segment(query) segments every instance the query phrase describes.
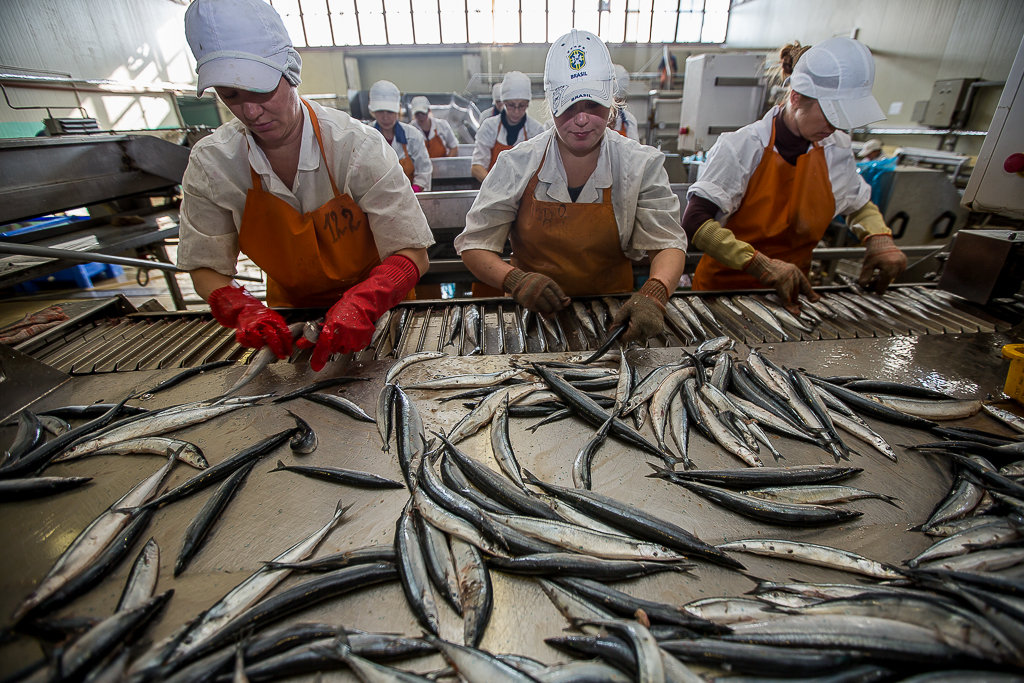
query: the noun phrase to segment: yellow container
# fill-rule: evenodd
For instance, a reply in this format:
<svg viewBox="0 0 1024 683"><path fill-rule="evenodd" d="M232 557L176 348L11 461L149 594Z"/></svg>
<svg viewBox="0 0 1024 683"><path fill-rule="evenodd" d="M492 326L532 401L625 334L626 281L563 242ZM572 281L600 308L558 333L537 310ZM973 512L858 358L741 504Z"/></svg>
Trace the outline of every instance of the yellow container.
<svg viewBox="0 0 1024 683"><path fill-rule="evenodd" d="M1010 367L1004 389L1005 393L1013 398L1020 403L1024 403L1024 344L1010 344L1002 347L1002 357L1011 361Z"/></svg>

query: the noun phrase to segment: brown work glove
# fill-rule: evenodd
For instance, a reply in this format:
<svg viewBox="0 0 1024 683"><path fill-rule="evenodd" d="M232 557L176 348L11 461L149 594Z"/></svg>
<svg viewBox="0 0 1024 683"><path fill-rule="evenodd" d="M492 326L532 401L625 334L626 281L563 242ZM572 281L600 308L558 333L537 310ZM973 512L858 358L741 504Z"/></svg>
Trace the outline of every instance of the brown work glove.
<svg viewBox="0 0 1024 683"><path fill-rule="evenodd" d="M626 344L636 341L643 341L664 331L665 304L669 301L667 288L660 280L648 279L639 291L635 292L613 317L612 329L624 324L628 324L628 328L621 341Z"/></svg>
<svg viewBox="0 0 1024 683"><path fill-rule="evenodd" d="M795 315L799 315L800 309L798 298L801 293L807 296L810 301L815 302L820 298L814 291L809 281L802 271L795 265L778 259L772 259L760 252L756 252L743 269L746 273L756 278L764 285L775 289L781 299L786 309Z"/></svg>
<svg viewBox="0 0 1024 683"><path fill-rule="evenodd" d="M863 287L872 289L882 295L893 280L907 268L907 259L905 255L894 243L891 234L876 234L868 237L865 241L866 252L858 282ZM871 285L877 269L877 277Z"/></svg>
<svg viewBox="0 0 1024 683"><path fill-rule="evenodd" d="M514 268L505 277L502 284L502 289L506 292L510 293L513 299L522 306L532 312L548 315L565 308L571 301L564 293L554 280L540 273L526 272L518 268Z"/></svg>

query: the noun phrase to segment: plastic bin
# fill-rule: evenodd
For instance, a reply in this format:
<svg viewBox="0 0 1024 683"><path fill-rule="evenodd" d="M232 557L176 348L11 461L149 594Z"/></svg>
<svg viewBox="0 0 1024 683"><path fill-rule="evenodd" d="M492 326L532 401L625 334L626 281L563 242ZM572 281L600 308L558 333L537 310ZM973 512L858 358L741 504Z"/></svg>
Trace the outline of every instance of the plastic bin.
<svg viewBox="0 0 1024 683"><path fill-rule="evenodd" d="M54 282L72 284L82 289L87 289L93 286L92 280L97 277L106 278L113 278L123 275L123 269L120 265L99 263L83 263L63 270L48 276L34 279L20 284L15 287L16 291L27 293L35 293L39 291L41 285Z"/></svg>
<svg viewBox="0 0 1024 683"><path fill-rule="evenodd" d="M1024 344L1010 344L1002 347L1002 357L1011 361L1004 389L1004 392L1020 403L1024 403Z"/></svg>

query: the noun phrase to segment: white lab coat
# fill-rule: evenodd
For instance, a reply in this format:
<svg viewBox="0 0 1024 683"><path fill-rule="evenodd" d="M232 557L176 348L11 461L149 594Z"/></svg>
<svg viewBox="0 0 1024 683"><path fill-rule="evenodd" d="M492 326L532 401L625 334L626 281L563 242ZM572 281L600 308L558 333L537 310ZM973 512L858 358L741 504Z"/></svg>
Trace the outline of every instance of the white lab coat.
<svg viewBox="0 0 1024 683"><path fill-rule="evenodd" d="M447 149L450 150L458 146L458 140L451 126L448 121L431 117L431 125L429 134L425 133L419 125L415 118L411 121L411 125L417 129L424 137L428 141L433 138L439 136Z"/></svg>
<svg viewBox="0 0 1024 683"><path fill-rule="evenodd" d="M327 163L323 163L307 110L302 106L304 119L298 169L293 187L289 189L274 173L265 155L238 119L222 125L213 133L195 144L182 182L183 196L180 212L180 241L177 253L177 266L185 270L208 268L228 276L234 275L239 251L238 238L247 192L252 187L250 165L262 179L264 189L303 213L314 211L334 197L327 169L329 165L340 193L348 193L366 214L381 260L404 248L426 248L434 243L432 233L393 151L388 147L379 133L335 109L326 109L314 102L312 106L319 120Z"/></svg>
<svg viewBox="0 0 1024 683"><path fill-rule="evenodd" d="M419 185L424 191L431 191L432 174L433 166L425 146L425 139L418 127L402 122L396 122L395 128L401 127L406 136L407 141L408 155L414 162L414 172L411 184ZM392 139L390 146L401 159L406 153L396 134ZM379 131L374 125L374 129Z"/></svg>
<svg viewBox="0 0 1024 683"><path fill-rule="evenodd" d="M680 225L679 200L670 187L662 151L643 145L606 129L596 169L582 189L576 203L602 203L604 188L611 187L611 198L622 249L627 257L637 260L648 250L671 248L687 250L687 238ZM467 217L465 230L453 241L458 254L467 249L483 249L500 253L516 218L523 192L543 160L534 197L539 201L571 203L565 173L557 147L556 130L552 129L501 154L485 180Z"/></svg>
<svg viewBox="0 0 1024 683"><path fill-rule="evenodd" d="M481 125L476 135L474 152L472 156L471 165L481 165L486 169L490 169L491 161L491 153L496 141L506 145L506 132L501 125L501 115L485 119ZM545 126L526 114L527 120L516 139L516 145L525 140L534 138L544 132Z"/></svg>

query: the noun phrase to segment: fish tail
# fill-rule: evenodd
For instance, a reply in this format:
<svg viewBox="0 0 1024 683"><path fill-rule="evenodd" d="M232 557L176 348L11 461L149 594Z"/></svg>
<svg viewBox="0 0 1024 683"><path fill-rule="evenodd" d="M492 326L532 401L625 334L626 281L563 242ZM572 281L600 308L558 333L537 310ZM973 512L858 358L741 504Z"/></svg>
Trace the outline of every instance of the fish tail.
<svg viewBox="0 0 1024 683"><path fill-rule="evenodd" d="M672 471L667 468L661 467L647 460L647 464L655 471L653 473L646 475L649 478L666 478L667 474Z"/></svg>
<svg viewBox="0 0 1024 683"><path fill-rule="evenodd" d="M283 462L282 460L278 460L277 465L273 470L269 471L272 472L287 470L288 468Z"/></svg>
<svg viewBox="0 0 1024 683"><path fill-rule="evenodd" d="M879 499L890 504L899 509L902 509L901 503L903 502L899 498L882 494L878 494Z"/></svg>

